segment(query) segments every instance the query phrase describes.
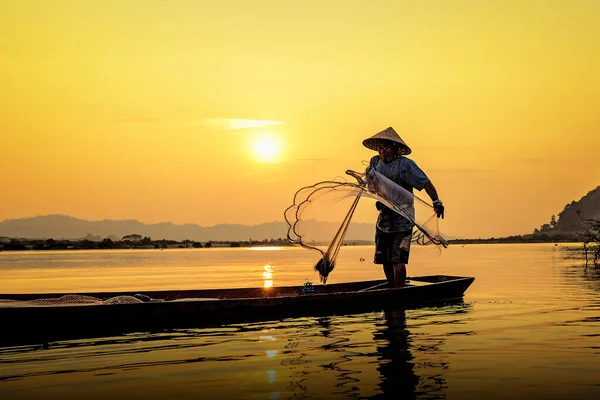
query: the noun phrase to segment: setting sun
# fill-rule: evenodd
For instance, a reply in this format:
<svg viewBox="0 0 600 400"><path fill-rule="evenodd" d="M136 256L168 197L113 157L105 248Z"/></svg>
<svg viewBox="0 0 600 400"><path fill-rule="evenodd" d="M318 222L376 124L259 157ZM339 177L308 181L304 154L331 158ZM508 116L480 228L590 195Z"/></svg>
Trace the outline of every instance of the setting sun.
<svg viewBox="0 0 600 400"><path fill-rule="evenodd" d="M259 161L264 162L276 162L281 152L281 144L277 138L270 136L263 136L255 139L251 144L251 150L253 154Z"/></svg>

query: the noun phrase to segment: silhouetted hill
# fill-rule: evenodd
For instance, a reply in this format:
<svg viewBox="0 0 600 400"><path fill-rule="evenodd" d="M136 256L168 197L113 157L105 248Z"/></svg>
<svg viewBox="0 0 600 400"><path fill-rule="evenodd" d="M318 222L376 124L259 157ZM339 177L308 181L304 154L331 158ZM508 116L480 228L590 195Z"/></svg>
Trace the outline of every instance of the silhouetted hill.
<svg viewBox="0 0 600 400"><path fill-rule="evenodd" d="M112 237L121 238L126 235L137 234L150 237L155 240L164 239L183 241L187 239L200 242L211 241L240 241L285 238L287 233L287 224L283 222L270 222L252 226L232 224L223 224L207 227L194 224L179 225L167 222L152 224L148 224L135 220L112 220L88 221L64 215L46 215L28 218L5 220L0 223L0 236L15 238L62 239L103 238ZM310 227L310 232L319 232L313 240L324 241L329 241L339 227L339 223L312 221L306 221L305 226ZM374 223L352 223L349 228L345 240L367 240L372 241L374 237Z"/></svg>
<svg viewBox="0 0 600 400"><path fill-rule="evenodd" d="M597 187L589 192L578 201L574 201L564 207L563 211L559 213L557 223L555 229L562 232L573 232L578 230L581 219L600 219L600 186Z"/></svg>

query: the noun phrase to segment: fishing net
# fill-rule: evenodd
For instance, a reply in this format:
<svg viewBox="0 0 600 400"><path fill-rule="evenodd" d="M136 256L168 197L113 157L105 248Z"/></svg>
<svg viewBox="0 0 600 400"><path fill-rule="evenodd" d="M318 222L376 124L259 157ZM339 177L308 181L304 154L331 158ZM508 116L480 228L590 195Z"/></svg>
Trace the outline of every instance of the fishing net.
<svg viewBox="0 0 600 400"><path fill-rule="evenodd" d="M120 296L116 296L106 299L102 299L90 296L69 294L54 298L43 298L28 300L0 300L0 307L41 307L50 306L54 307L59 306L101 305L106 304L126 304L143 303L143 301L133 296L122 295Z"/></svg>
<svg viewBox="0 0 600 400"><path fill-rule="evenodd" d="M165 299L154 299L142 294L137 294L133 296L129 295L119 295L103 299L85 295L68 294L58 297L42 298L26 300L0 299L0 308L15 308L38 307L54 307L92 305L107 305L130 304L165 302ZM182 298L172 300L173 302L196 301L211 301L220 300L217 298Z"/></svg>
<svg viewBox="0 0 600 400"><path fill-rule="evenodd" d="M378 202L411 221L414 225L412 241L420 245L431 245L447 247L447 241L440 235L437 216L432 206L373 169L369 167L365 173L348 170L346 174L355 178L354 183L341 178L321 182L301 188L295 193L292 205L285 210L284 216L288 226L287 239L289 243L318 252L321 256L314 268L319 274L321 282L326 283L329 274L335 267L337 256L349 229L351 220L361 198L368 198ZM317 223L323 218L331 219L342 220L341 225Z"/></svg>

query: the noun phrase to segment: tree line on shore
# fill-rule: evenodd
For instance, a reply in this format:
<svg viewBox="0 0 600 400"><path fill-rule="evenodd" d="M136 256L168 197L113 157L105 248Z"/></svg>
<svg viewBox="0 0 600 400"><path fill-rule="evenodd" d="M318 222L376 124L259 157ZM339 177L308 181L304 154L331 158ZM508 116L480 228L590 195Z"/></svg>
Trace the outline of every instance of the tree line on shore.
<svg viewBox="0 0 600 400"><path fill-rule="evenodd" d="M67 239L34 239L12 238L4 238L4 242L0 244L0 250L75 250L80 249L84 250L95 249L156 249L179 248L201 248L224 247L245 247L268 246L290 246L286 239L282 238L258 240L249 239L248 241L213 241L201 242L190 240L179 241L166 239L154 240L150 237L143 237L139 235L134 234L125 236L119 240L114 240L110 238L105 238L99 241L84 239L79 240Z"/></svg>
<svg viewBox="0 0 600 400"><path fill-rule="evenodd" d="M54 250L77 249L129 249L133 248L144 249L187 248L236 247L271 246L291 246L289 242L284 238L256 240L250 239L246 241L211 241L201 242L190 240L179 241L166 239L154 240L149 237L134 234L125 236L121 240L106 238L100 240L78 239L35 239L13 238L2 238L4 243L0 243L0 250ZM539 243L562 242L581 242L581 236L580 232L558 232L536 229L533 234L518 235L503 237L456 239L448 240L452 244L501 243ZM374 242L366 240L346 240L344 245L368 245Z"/></svg>

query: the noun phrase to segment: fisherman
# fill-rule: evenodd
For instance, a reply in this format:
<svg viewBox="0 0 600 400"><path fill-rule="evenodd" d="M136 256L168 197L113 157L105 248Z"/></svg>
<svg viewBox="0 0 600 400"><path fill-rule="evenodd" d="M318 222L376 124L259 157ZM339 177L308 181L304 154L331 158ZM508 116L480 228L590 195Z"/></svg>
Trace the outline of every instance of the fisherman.
<svg viewBox="0 0 600 400"><path fill-rule="evenodd" d="M390 127L363 141L364 146L379 153L371 158L369 166L386 177L412 193L414 188L420 191L424 189L432 200L434 210L438 218L444 218L444 207L432 182L413 160L405 157L412 151L393 128ZM406 283L406 265L409 259L410 247L412 235L413 223L380 202L376 202L376 206L379 212L376 224L374 263L383 265L384 273L390 287L403 287Z"/></svg>

